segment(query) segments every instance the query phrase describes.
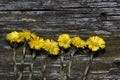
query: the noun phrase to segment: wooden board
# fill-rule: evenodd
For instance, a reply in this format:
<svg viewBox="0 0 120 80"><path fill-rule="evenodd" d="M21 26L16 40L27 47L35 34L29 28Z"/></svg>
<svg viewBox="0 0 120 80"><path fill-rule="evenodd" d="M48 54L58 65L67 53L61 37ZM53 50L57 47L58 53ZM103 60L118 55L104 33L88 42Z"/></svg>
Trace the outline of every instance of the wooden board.
<svg viewBox="0 0 120 80"><path fill-rule="evenodd" d="M120 1L118 0L0 0L0 76L1 80L6 80L10 79L13 80L13 69L12 50L6 42L5 39L6 34L10 32L15 30L18 31L25 29L27 29L39 35L44 37L57 39L58 36L63 33L68 33L72 36L74 35L78 35L82 37L82 38L86 40L89 36L95 35L99 35L105 39L107 45L106 50L104 54L101 54L93 60L93 65L88 75L88 80L109 80L114 79L119 80L120 78L120 70L119 72L120 66ZM86 63L88 58L88 55L84 54L86 55L75 55L73 62L72 72L73 78L75 80L80 80ZM56 77L59 78L59 57L58 59L54 61L53 59L49 58L47 59L51 61L48 63L48 67L47 76L48 80L55 80ZM38 56L36 60L34 72L34 79L36 80L40 80L41 74L41 68L42 56ZM31 61L31 57L28 52L27 56L25 66L26 64L24 75L25 73L24 77L27 78L29 71L28 66L29 68L29 64ZM18 68L20 64L21 54L21 49L22 48L18 49L18 53L19 53L17 57L18 63ZM64 62L67 63L67 58L68 56L66 54Z"/></svg>

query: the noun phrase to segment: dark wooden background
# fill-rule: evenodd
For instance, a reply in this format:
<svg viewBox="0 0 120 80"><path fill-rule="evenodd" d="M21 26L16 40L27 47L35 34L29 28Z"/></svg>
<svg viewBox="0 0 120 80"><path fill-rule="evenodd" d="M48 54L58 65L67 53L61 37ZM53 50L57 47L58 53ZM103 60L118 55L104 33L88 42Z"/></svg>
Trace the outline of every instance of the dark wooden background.
<svg viewBox="0 0 120 80"><path fill-rule="evenodd" d="M6 34L10 32L15 30L18 31L25 29L27 29L41 36L49 38L57 38L59 34L64 33L68 33L71 35L79 35L85 40L90 36L94 35L98 35L104 38L106 42L106 52L103 54L101 54L93 60L93 64L90 71L88 75L88 80L120 80L120 0L0 0L0 80L14 80L13 77L13 65L12 54L13 56L12 50L6 42L5 39ZM88 59L88 55L75 55L73 60L72 73L72 79L75 80L80 80L86 65ZM58 80L59 78L59 58L56 59L48 58L47 73L47 80ZM43 57L39 56L40 57L37 57L34 69L34 80L40 80L41 75L41 71L42 65L41 65ZM25 80L27 79L29 71L29 65L31 61L31 57L28 52L27 56L26 54L26 59L24 75ZM17 59L18 63L17 64L19 68L21 56L21 48L16 51L18 52ZM66 64L68 60L66 55L65 62Z"/></svg>

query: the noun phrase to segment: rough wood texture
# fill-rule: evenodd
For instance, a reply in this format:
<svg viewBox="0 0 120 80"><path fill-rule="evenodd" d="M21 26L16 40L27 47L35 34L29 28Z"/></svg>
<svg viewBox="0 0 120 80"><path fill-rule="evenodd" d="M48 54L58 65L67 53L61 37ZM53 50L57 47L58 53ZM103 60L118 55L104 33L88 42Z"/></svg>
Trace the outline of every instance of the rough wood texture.
<svg viewBox="0 0 120 80"><path fill-rule="evenodd" d="M71 35L79 35L86 40L89 36L93 35L97 35L101 36L105 39L107 44L106 51L104 54L101 54L93 60L93 65L88 75L88 80L119 80L120 78L120 25L120 1L118 0L20 0L0 0L0 79L3 80L13 80L13 68L12 51L11 49L6 42L5 39L6 34L12 31L17 30L17 31L25 29L31 30L41 36L49 38L54 38L56 39L59 34L64 33L68 33ZM73 62L72 73L73 77L71 78L74 80L80 80L86 63L88 59L88 55L75 55ZM47 73L47 80L59 80L59 58L56 60L49 58L48 68ZM39 56L36 60L34 71L34 79L36 80L40 80L41 72L41 68L42 56ZM29 54L25 57L27 57L25 65L24 78L27 78L28 74L29 71L28 66L31 60L31 56ZM19 66L19 62L21 58L21 49L18 49L18 53L19 53L17 57L18 62L18 66ZM67 64L68 59L66 54L65 64L66 62Z"/></svg>

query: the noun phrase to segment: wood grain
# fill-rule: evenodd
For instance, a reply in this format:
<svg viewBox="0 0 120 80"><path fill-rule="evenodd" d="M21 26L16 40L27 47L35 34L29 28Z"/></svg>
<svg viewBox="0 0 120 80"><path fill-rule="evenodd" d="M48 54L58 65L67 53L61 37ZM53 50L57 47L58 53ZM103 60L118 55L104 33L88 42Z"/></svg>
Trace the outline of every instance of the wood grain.
<svg viewBox="0 0 120 80"><path fill-rule="evenodd" d="M90 36L94 35L98 35L104 38L106 42L107 45L106 50L104 54L100 54L99 56L94 58L92 67L88 75L88 80L109 80L113 79L118 80L120 79L120 70L119 72L120 66L120 34L120 1L118 0L0 0L0 76L1 80L12 80L14 79L13 72L13 68L12 51L8 44L6 43L5 36L10 32L15 30L18 31L25 29L27 29L43 37L52 38L54 38L56 41L58 36L62 33L68 33L72 36L77 35L81 36L85 40ZM88 59L88 55L84 54L83 55L77 54L79 55L75 55L73 62L72 73L73 77L72 80L80 80L86 64ZM48 58L49 63L48 64L47 76L48 80L59 80L59 57L55 60L51 58ZM41 80L41 70L42 56L38 56L36 60L34 71L34 79L37 80ZM27 80L29 71L28 67L31 61L31 57L27 51L26 59L24 75L24 79ZM18 54L17 58L18 62L18 68L20 64L21 54L21 49L22 48L18 49ZM65 61L64 61L67 66L68 57L69 58L67 54L65 57ZM66 72L66 67L65 70Z"/></svg>

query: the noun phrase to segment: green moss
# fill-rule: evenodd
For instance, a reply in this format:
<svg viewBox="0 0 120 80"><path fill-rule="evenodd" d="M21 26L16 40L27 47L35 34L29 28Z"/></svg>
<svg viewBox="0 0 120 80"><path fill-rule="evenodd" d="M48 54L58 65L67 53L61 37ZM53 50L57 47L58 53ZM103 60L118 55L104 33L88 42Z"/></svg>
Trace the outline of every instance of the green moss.
<svg viewBox="0 0 120 80"><path fill-rule="evenodd" d="M33 19L39 19L38 21L40 21L40 20L39 17L36 15L31 15L23 12L19 14L17 14L10 12L6 12L4 13L0 13L0 17L4 17L2 18L7 17L13 17L17 19L27 18L30 19L28 18Z"/></svg>
<svg viewBox="0 0 120 80"><path fill-rule="evenodd" d="M96 64L92 64L91 67L93 70L108 70L113 67L111 64L103 63L94 63Z"/></svg>
<svg viewBox="0 0 120 80"><path fill-rule="evenodd" d="M11 63L11 60L10 59L4 60L6 59L0 59L0 64L4 64L7 63L7 64Z"/></svg>
<svg viewBox="0 0 120 80"><path fill-rule="evenodd" d="M14 0L0 0L0 3L8 3Z"/></svg>
<svg viewBox="0 0 120 80"><path fill-rule="evenodd" d="M118 60L120 57L120 55L115 55L117 56L113 56L108 58L110 61L114 61L117 57Z"/></svg>
<svg viewBox="0 0 120 80"><path fill-rule="evenodd" d="M18 18L34 18L34 15L30 15L25 13L21 13L20 15L16 15L20 17Z"/></svg>
<svg viewBox="0 0 120 80"><path fill-rule="evenodd" d="M12 16L12 13L10 12L6 12L8 13L0 13L0 17L8 17Z"/></svg>

